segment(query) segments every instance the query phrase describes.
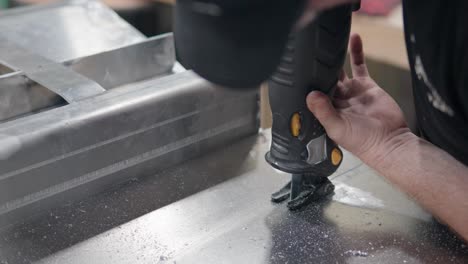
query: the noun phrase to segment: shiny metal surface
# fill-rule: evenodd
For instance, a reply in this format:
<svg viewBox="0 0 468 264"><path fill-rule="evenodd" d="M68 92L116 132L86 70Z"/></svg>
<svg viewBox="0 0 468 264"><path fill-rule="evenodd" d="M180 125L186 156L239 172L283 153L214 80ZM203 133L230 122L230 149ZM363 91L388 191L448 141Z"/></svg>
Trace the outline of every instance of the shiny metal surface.
<svg viewBox="0 0 468 264"><path fill-rule="evenodd" d="M121 19L111 10L98 1L61 1L50 4L11 9L7 11L0 11L0 54L0 123L12 119L65 105L65 100L71 102L100 93L105 90L94 82L99 82L101 77L89 80L54 62L66 62L70 63L78 58L88 56L84 61L90 61L97 62L95 58L89 59L91 55L105 51L114 50L120 54L120 47L140 42L147 43L144 36ZM104 67L101 62L100 66L105 69L112 68L109 72L115 76L127 76L120 71L115 73L115 67ZM159 54L158 59L168 58L175 55L168 53L164 55ZM159 45L154 45L157 51L164 52L168 49L161 49ZM80 70L84 67L76 67ZM155 72L159 70L152 68Z"/></svg>
<svg viewBox="0 0 468 264"><path fill-rule="evenodd" d="M10 74L0 75L0 124L5 121L20 117L25 115L32 114L49 109L62 106L66 104L65 100L64 100L55 93L30 79L21 72L14 72Z"/></svg>
<svg viewBox="0 0 468 264"><path fill-rule="evenodd" d="M125 22L114 12L97 0L67 0L44 5L38 5L11 9L6 11L0 11L0 36L36 54L55 62L62 62L137 43L146 39L143 35Z"/></svg>
<svg viewBox="0 0 468 264"><path fill-rule="evenodd" d="M72 70L98 83L106 90L130 83L171 74L175 63L175 57L174 42L172 34L164 34L162 35L153 37L143 41L123 47L81 58L65 62L65 65L69 66Z"/></svg>
<svg viewBox="0 0 468 264"><path fill-rule="evenodd" d="M333 198L299 212L290 212L283 204L275 205L269 201L270 192L279 189L290 177L273 169L262 159L270 144L269 131L265 131L256 136L238 141L219 150L147 177L141 178L112 191L44 213L40 218L0 234L0 254L7 263L27 263L31 261L41 263L148 263L468 263L468 247L446 228L438 223L414 203L350 154L346 152L342 167L331 178L337 186Z"/></svg>
<svg viewBox="0 0 468 264"><path fill-rule="evenodd" d="M307 163L312 164L317 164L327 159L327 136L328 135L324 134L312 140L306 145L306 147L308 154Z"/></svg>
<svg viewBox="0 0 468 264"><path fill-rule="evenodd" d="M64 100L69 103L104 92L103 88L108 89L133 82L168 74L175 63L172 35L165 35L146 40L146 38L121 19L112 11L97 1L60 1L52 4L13 9L0 13L0 23L2 31L0 37L0 122L36 112L58 107L65 104ZM70 33L74 33L74 39L69 38ZM56 62L65 62L66 67Z"/></svg>
<svg viewBox="0 0 468 264"><path fill-rule="evenodd" d="M0 227L14 223L20 219L59 204L66 200L82 198L139 175L145 175L201 154L208 150L257 131L257 97L255 93L242 93L214 87L189 71L157 79L153 79L112 90L100 95L51 110L0 124Z"/></svg>
<svg viewBox="0 0 468 264"><path fill-rule="evenodd" d="M52 91L70 103L86 98L97 95L105 91L102 87L95 82L81 75L62 65L20 47L15 43L1 36L0 37L0 60L9 66L22 72L30 79L35 82Z"/></svg>
<svg viewBox="0 0 468 264"><path fill-rule="evenodd" d="M1 27L6 27L0 34L0 79L2 100L0 130L0 229L10 226L49 208L94 194L139 175L145 175L178 163L233 140L253 134L257 131L257 95L253 93L239 93L215 87L190 72L182 70L172 71L176 62L172 34L146 39L102 4L95 1L67 1L37 7L16 9L0 14Z"/></svg>
<svg viewBox="0 0 468 264"><path fill-rule="evenodd" d="M291 176L273 170L263 159L270 143L269 131L240 140L257 132L257 96L214 87L190 72L179 72L165 76L166 62L163 58L161 68L142 72L142 76L111 74L112 78L102 78L88 67L102 63L118 64L106 50L116 50L119 56L132 55L131 48L117 49L122 46L147 45L140 34L129 28L113 13L95 1L71 1L42 7L34 7L0 14L0 35L51 61L60 62L94 80L107 90L101 94L66 105L60 100L51 104L55 109L44 111L44 102L34 103L30 111L40 111L23 117L16 116L27 112L5 115L4 119L18 117L0 124L0 227L0 263L266 263L468 263L468 248L446 228L439 224L413 202L347 152L340 169L331 177L337 186L333 198L296 213L288 211L284 204L277 205L270 203L270 194L285 184ZM23 87L13 98L25 98L24 105L44 91L44 99L56 100L57 96L8 65L1 65L0 84ZM160 60L139 58L134 61L156 65ZM126 68L111 64L107 70L118 72ZM172 49L165 44L156 47ZM59 47L51 50L51 42ZM32 10L31 16L21 16ZM111 185L113 190L104 193ZM24 223L11 226L20 220ZM87 57L81 61L73 59Z"/></svg>
<svg viewBox="0 0 468 264"><path fill-rule="evenodd" d="M55 64L49 61L45 64L46 59L26 51L19 54L13 54L12 51L22 49L14 45L11 49L0 49L0 61L9 56L12 65L17 65L17 71L11 70L0 75L0 122L25 115L66 105L64 98L71 102L90 96L86 91L86 77L88 82L94 81L99 84L94 92L99 95L104 89L112 89L120 86L147 79L161 77L173 73L175 62L175 55L172 34L165 34L124 47L65 62L64 66ZM85 79L84 87L72 82L73 78ZM39 72L35 69L39 64L41 67ZM20 64L30 64L23 67L19 67ZM7 45L0 42L0 46ZM64 78L67 74L71 78ZM57 94L51 91L55 90Z"/></svg>

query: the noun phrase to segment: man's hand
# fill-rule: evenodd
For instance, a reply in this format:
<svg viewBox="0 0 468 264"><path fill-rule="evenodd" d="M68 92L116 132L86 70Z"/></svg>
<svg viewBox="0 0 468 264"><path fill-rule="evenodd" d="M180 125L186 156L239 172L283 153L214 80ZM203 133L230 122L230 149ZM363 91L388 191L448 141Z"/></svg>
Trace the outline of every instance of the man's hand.
<svg viewBox="0 0 468 264"><path fill-rule="evenodd" d="M325 95L319 92L313 92L307 98L307 104L309 108L325 128L330 138L371 166L378 161L380 154L392 147L388 143L394 143L391 139L410 132L404 119L403 113L397 104L383 89L379 87L369 75L364 59L364 55L362 41L359 35L353 34L350 40L351 66L353 77L349 78L343 73L336 92L333 102Z"/></svg>
<svg viewBox="0 0 468 264"><path fill-rule="evenodd" d="M333 99L333 103L323 94L316 92L311 93L307 98L307 103L310 109L322 124L330 137L346 149L354 154L416 200L440 220L448 225L468 242L468 167L459 162L443 150L435 146L411 133L406 124L402 112L394 100L370 78L365 64L361 38L357 35L353 35L350 42L351 58L351 66L353 75L351 79L344 75L339 83L337 94Z"/></svg>

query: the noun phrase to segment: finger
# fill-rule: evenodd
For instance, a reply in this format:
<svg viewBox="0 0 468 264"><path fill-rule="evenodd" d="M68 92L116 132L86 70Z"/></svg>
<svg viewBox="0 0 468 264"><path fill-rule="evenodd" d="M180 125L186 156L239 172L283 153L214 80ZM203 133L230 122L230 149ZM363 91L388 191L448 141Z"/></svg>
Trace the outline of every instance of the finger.
<svg viewBox="0 0 468 264"><path fill-rule="evenodd" d="M343 131L344 126L344 122L341 117L333 106L329 98L324 94L318 91L314 91L307 96L307 105L309 109L323 126L331 138L336 140L336 138L340 136L341 131Z"/></svg>
<svg viewBox="0 0 468 264"><path fill-rule="evenodd" d="M335 95L334 93L334 98L343 99L347 99L348 90L349 90L348 86L343 83L345 82L339 81L336 86Z"/></svg>
<svg viewBox="0 0 468 264"><path fill-rule="evenodd" d="M363 46L362 40L359 34L352 34L350 41L351 64L351 66L353 77L365 77L369 76L368 70L366 65L365 62Z"/></svg>

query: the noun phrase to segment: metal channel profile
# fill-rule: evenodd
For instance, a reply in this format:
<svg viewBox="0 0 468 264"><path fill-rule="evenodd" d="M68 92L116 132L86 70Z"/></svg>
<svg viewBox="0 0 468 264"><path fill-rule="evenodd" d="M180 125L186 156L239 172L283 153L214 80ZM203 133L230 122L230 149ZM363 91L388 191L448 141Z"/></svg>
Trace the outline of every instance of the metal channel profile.
<svg viewBox="0 0 468 264"><path fill-rule="evenodd" d="M173 73L172 70L175 64L175 55L172 34L164 34L128 46L68 61L63 63L67 68L60 67L61 71L65 70L69 75L71 70L74 77L77 73L97 83L106 90L113 89L123 85L152 78L158 78ZM0 123L5 121L46 110L62 106L66 104L64 100L50 89L32 80L23 72L19 70L11 70L7 73L6 69L4 75L0 74ZM67 82L67 86L76 87Z"/></svg>
<svg viewBox="0 0 468 264"><path fill-rule="evenodd" d="M0 13L0 24L2 28L0 35L0 95L8 95L0 114L0 229L11 225L69 201L78 200L103 191L121 182L151 174L239 139L258 132L256 93L242 93L215 87L189 71L173 71L175 58L172 34L147 39L119 18L113 11L96 1L65 1L40 7L24 8Z"/></svg>
<svg viewBox="0 0 468 264"><path fill-rule="evenodd" d="M65 62L64 64L74 71L79 73L87 78L95 81L105 89L108 90L129 83L162 76L167 75L171 73L175 63L175 52L173 42L174 42L172 33L168 33L150 38L141 42L119 48L80 58Z"/></svg>
<svg viewBox="0 0 468 264"><path fill-rule="evenodd" d="M45 77L46 85L49 78L54 77L53 72L32 68L34 65L43 67L46 63L49 67L55 67L60 71L79 79L79 83L88 84L97 91L103 92L101 87L92 82L74 74L67 69L60 65L51 65L51 62L63 63L146 41L145 37L122 19L114 12L99 1L71 0L65 0L43 5L36 5L5 10L0 10L1 44L7 44L13 47L13 51L23 49L18 53L24 58L24 52L35 57L39 57L39 61L35 60L31 56L27 56L26 61L15 57L9 59L11 63L4 61L12 55L10 50L3 47L0 51L6 53L6 57L0 57L0 123L4 121L62 106L67 102L51 90L66 93L64 97L70 101L81 98L82 96L75 97L75 91L71 91L70 99L65 87L57 86L55 81L50 88L32 80L38 77L41 83ZM32 78L28 77L22 70L23 66L33 72ZM18 63L22 64L20 68L13 66ZM22 65L26 62L31 62L31 65ZM34 76L36 73L43 76Z"/></svg>
<svg viewBox="0 0 468 264"><path fill-rule="evenodd" d="M62 203L65 200L79 199L101 191L117 183L133 178L150 174L206 152L210 149L257 132L258 128L257 115L257 95L253 93L243 93L212 86L189 71L110 91L103 94L52 110L12 121L0 125L0 226L6 226Z"/></svg>

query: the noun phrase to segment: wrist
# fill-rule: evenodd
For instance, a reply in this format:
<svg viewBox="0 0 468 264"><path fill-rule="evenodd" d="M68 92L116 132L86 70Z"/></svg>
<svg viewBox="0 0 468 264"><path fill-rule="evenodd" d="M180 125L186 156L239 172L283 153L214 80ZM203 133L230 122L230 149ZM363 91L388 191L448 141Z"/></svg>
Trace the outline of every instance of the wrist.
<svg viewBox="0 0 468 264"><path fill-rule="evenodd" d="M403 157L405 153L408 153L412 148L413 150L421 139L413 133L407 128L402 128L391 133L384 141L377 145L363 158L363 162L380 172L385 172L393 166L399 166L397 161Z"/></svg>

